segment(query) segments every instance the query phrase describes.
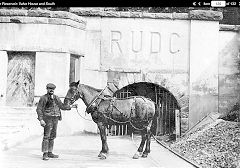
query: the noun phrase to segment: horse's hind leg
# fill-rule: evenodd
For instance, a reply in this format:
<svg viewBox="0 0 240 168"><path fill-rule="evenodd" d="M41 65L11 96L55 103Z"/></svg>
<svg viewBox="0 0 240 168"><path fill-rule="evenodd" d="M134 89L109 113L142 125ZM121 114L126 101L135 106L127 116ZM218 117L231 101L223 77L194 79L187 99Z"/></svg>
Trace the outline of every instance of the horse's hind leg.
<svg viewBox="0 0 240 168"><path fill-rule="evenodd" d="M145 131L141 131L141 142L139 147L136 153L134 154L133 159L138 159L142 154L144 145L145 145L146 138Z"/></svg>
<svg viewBox="0 0 240 168"><path fill-rule="evenodd" d="M102 122L98 122L97 124L100 132L100 135L102 143L102 149L99 154L98 157L100 157L100 159L106 159L107 157L107 153L108 155L109 149L107 143L106 131L106 127L104 126Z"/></svg>
<svg viewBox="0 0 240 168"><path fill-rule="evenodd" d="M152 120L151 120L147 128L146 140L146 144L145 149L143 153L142 157L146 158L148 155L149 152L150 154L150 149L151 137L151 133L150 129L152 125Z"/></svg>

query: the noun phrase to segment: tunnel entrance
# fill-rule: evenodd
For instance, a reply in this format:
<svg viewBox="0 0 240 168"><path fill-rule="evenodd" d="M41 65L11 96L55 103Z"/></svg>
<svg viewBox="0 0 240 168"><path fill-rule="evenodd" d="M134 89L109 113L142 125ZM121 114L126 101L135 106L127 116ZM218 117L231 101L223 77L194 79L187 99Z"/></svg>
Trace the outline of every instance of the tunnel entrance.
<svg viewBox="0 0 240 168"><path fill-rule="evenodd" d="M116 91L113 96L119 98L125 98L131 96L143 96L150 99L156 103L156 112L159 114L157 119L154 122L154 123L156 127L154 134L158 136L170 136L174 134L175 134L175 110L180 108L177 101L173 95L173 94L163 87L159 85L151 83L144 82L140 82L138 83L134 83L126 86ZM139 131L135 130L132 129L131 126L127 125L118 125L115 130L119 135L130 134L134 131L134 133L139 133Z"/></svg>

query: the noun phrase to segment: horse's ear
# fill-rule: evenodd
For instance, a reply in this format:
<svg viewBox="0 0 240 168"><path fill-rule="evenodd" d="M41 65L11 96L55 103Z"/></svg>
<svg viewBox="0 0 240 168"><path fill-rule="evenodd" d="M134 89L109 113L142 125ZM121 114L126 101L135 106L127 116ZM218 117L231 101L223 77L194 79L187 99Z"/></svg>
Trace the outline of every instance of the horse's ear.
<svg viewBox="0 0 240 168"><path fill-rule="evenodd" d="M76 81L77 87L79 85L80 81L80 79L77 83Z"/></svg>

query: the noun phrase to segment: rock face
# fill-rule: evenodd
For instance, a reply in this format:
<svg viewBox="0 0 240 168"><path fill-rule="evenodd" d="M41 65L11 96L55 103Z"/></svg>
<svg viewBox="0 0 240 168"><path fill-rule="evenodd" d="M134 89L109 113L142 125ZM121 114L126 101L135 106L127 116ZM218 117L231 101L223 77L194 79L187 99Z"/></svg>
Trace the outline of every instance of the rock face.
<svg viewBox="0 0 240 168"><path fill-rule="evenodd" d="M213 123L205 125L194 132L183 138L179 141L171 145L171 148L196 163L200 165L204 168L238 168L240 163L239 164L240 156L240 123L236 122L225 121L220 118Z"/></svg>

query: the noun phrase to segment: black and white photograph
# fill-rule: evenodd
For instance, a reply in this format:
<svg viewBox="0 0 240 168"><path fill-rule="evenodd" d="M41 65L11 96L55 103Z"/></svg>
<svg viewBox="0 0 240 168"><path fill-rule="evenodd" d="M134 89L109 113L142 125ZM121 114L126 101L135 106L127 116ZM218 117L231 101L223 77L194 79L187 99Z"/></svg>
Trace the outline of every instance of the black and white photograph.
<svg viewBox="0 0 240 168"><path fill-rule="evenodd" d="M165 6L143 7L97 7L63 6L53 2L6 2L0 1L0 168L143 168L240 168L240 8L236 2L217 1L205 2L193 2L187 7L169 7Z"/></svg>

